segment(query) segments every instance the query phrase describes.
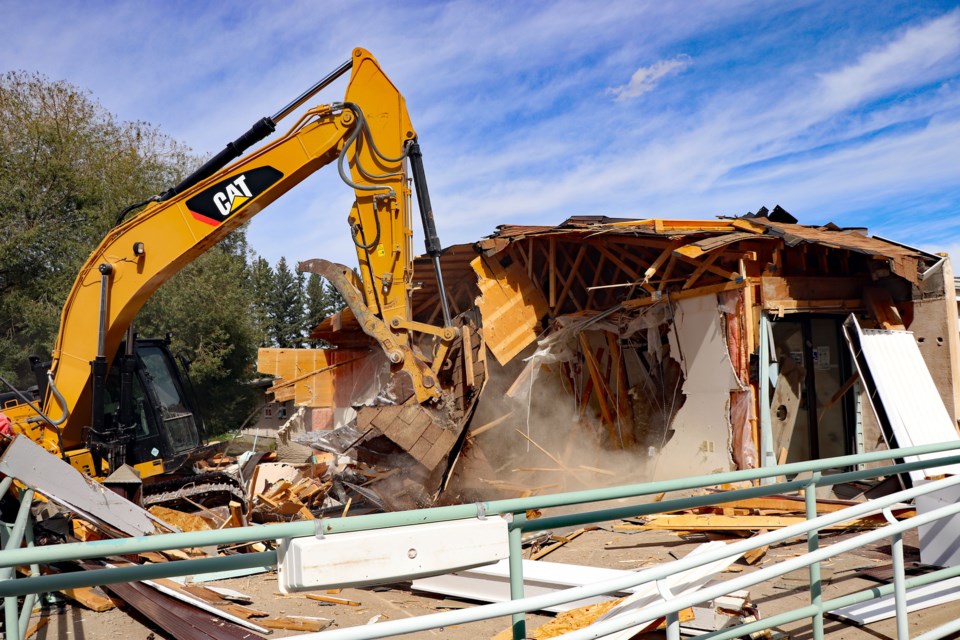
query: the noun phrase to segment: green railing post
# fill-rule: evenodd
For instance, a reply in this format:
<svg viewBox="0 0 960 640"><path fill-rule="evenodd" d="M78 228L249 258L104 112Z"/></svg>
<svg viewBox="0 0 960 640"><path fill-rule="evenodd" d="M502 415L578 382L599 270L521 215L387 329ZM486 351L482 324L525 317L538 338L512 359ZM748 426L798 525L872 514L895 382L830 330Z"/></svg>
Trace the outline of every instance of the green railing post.
<svg viewBox="0 0 960 640"><path fill-rule="evenodd" d="M819 562L814 562L809 565L809 577L810 583L809 588L811 605L817 607L817 611L811 618L813 640L824 640L824 613L822 605L822 590L820 566ZM808 484L804 490L804 495L807 521L817 518L817 502L816 489L821 476L821 472L814 472ZM814 553L819 547L819 532L816 528L807 533L808 543L808 553Z"/></svg>
<svg viewBox="0 0 960 640"><path fill-rule="evenodd" d="M513 513L513 521L510 525L509 534L509 550L510 590L511 600L524 599L524 588L522 544L523 526L527 519L525 512ZM513 640L523 640L526 636L525 613L521 612L512 615Z"/></svg>
<svg viewBox="0 0 960 640"><path fill-rule="evenodd" d="M4 546L4 552L20 546L29 523L31 515L30 510L34 493L34 489L27 489L21 493L19 507L16 519ZM18 609L18 597L4 597L5 631L5 640L20 640L21 636L20 627L20 613ZM16 580L16 566L4 570L2 576L7 580ZM27 597L24 602L32 608L31 598ZM9 483L0 484L0 488L9 487ZM29 609L27 618L29 621Z"/></svg>
<svg viewBox="0 0 960 640"><path fill-rule="evenodd" d="M44 594L34 593L30 593L25 596L24 604L21 610L19 625L19 633L21 638L25 636L29 623L33 608L38 600ZM31 548L35 546L34 541L33 521L32 517L28 517L25 532L26 545ZM33 562L30 566L30 576L40 576L39 564Z"/></svg>

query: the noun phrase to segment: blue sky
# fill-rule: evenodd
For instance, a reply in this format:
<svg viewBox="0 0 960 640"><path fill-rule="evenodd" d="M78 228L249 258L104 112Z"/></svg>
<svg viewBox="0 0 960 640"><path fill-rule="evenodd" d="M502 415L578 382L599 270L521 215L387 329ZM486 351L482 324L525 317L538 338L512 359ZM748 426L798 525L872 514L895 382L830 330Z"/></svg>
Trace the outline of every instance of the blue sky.
<svg viewBox="0 0 960 640"><path fill-rule="evenodd" d="M147 120L202 155L217 151L260 117L273 112L348 57L354 45L370 49L405 96L422 145L440 237L445 245L476 240L503 224L556 224L572 215L606 215L618 217L709 218L780 204L806 224L864 225L879 235L960 257L960 13L958 2L709 2L281 2L30 2L0 0L0 71L25 68L84 87L121 120ZM274 262L283 254L292 262L319 257L354 263L345 219L353 196L330 168L315 175L253 220L248 236L254 250ZM345 85L334 85L315 102L340 100Z"/></svg>

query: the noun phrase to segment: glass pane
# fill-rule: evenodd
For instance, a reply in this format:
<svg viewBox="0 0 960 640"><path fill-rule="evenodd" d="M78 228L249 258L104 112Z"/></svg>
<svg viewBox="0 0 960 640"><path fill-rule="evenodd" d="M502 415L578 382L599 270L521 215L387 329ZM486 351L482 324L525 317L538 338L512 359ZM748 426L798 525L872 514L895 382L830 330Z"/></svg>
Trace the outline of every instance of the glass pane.
<svg viewBox="0 0 960 640"><path fill-rule="evenodd" d="M172 364L159 348L144 347L140 349L139 354L145 368L144 372L158 402L168 442L174 452L178 453L199 446L199 438L194 416L184 404L180 387L169 368Z"/></svg>

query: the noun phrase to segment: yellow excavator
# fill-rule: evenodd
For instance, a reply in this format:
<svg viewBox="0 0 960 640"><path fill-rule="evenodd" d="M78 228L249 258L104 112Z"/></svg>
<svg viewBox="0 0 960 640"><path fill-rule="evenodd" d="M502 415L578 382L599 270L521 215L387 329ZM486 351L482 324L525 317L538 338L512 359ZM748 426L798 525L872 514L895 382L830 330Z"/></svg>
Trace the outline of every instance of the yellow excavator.
<svg viewBox="0 0 960 640"><path fill-rule="evenodd" d="M315 259L304 267L325 277L338 288L364 330L383 350L395 374L405 373L412 389L408 403L433 417L442 395L437 366L459 334L447 306L439 260L440 250L416 135L402 96L369 52L358 47L347 61L272 116L264 118L176 186L126 210L82 267L64 306L51 362L32 361L39 383L33 398L21 392L3 394L3 410L11 420L14 433L25 435L90 476L101 477L125 463L134 466L144 478L172 472L207 452L203 430L184 382L164 340L136 339L132 323L145 301L170 277L319 168L335 163L344 182L356 192L348 220L359 263L359 278L351 268ZM408 167L416 189L428 254L432 257L442 301L444 327L414 322L411 315L412 233ZM310 107L284 135L245 155L245 151L274 132L277 124L346 72L351 74L344 101ZM140 207L140 211L124 221L125 214Z"/></svg>

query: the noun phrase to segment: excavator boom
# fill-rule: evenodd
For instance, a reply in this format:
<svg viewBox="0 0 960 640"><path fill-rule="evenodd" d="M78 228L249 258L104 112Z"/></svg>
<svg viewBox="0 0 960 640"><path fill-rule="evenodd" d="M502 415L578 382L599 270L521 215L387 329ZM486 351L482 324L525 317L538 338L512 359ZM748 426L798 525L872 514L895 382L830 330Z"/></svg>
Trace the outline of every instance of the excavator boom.
<svg viewBox="0 0 960 640"><path fill-rule="evenodd" d="M265 118L177 186L151 200L137 215L113 227L82 267L63 309L59 334L52 355L49 389L41 400L42 413L58 415L59 393L69 414L57 428L28 409L13 412L14 430L29 436L57 456L85 448L89 430L97 431L104 381L112 361L142 305L164 282L312 173L335 162L344 181L355 190L356 200L348 220L360 267L360 287L346 296L365 318L364 330L379 343L396 369L409 373L418 403L438 398L440 391L432 370L411 348L410 282L412 275L412 232L407 157L417 140L403 98L370 53L358 47L349 61L270 118ZM244 149L271 132L276 123L349 68L351 75L344 101L310 108L284 135L238 160ZM449 341L457 332L437 329L436 335ZM423 180L417 146L417 182ZM439 243L432 239L427 248L439 254ZM427 235L435 236L431 211ZM330 220L317 220L317 225L331 224Z"/></svg>

